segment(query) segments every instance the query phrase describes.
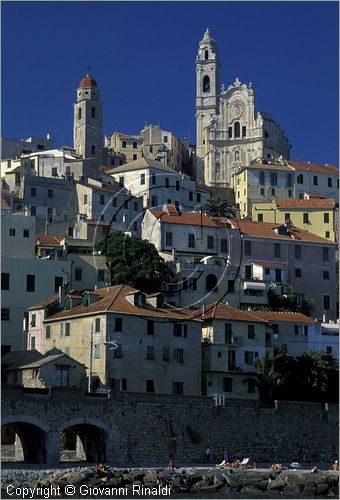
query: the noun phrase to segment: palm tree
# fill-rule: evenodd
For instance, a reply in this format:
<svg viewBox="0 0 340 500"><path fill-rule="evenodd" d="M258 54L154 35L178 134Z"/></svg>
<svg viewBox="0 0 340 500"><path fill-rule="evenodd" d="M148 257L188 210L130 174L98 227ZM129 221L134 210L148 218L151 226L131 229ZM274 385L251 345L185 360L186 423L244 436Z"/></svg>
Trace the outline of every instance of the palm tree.
<svg viewBox="0 0 340 500"><path fill-rule="evenodd" d="M315 351L307 351L297 358L298 366L298 381L306 391L320 398L322 394L327 392L329 385L329 380L332 372L338 368L337 362L333 356L327 352Z"/></svg>
<svg viewBox="0 0 340 500"><path fill-rule="evenodd" d="M220 198L212 198L205 206L205 208L210 216L215 217L224 217L235 218L235 214L233 209L228 202Z"/></svg>

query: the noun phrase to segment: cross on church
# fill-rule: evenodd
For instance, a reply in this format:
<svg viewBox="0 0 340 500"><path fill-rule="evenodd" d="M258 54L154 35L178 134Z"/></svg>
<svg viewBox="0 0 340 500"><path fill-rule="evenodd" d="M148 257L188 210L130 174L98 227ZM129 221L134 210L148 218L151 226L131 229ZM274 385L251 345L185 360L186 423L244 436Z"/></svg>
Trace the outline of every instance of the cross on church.
<svg viewBox="0 0 340 500"><path fill-rule="evenodd" d="M89 76L90 74L90 67L88 64L87 69L88 70L87 73Z"/></svg>

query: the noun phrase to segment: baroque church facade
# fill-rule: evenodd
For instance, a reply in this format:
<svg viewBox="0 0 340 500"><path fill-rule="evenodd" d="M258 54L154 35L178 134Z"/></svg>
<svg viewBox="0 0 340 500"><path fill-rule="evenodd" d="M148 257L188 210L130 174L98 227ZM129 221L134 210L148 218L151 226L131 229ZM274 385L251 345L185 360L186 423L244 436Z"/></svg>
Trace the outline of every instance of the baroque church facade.
<svg viewBox="0 0 340 500"><path fill-rule="evenodd" d="M207 28L203 38L199 43L198 54L196 58L196 120L197 142L196 150L197 162L196 174L197 179L209 186L224 187L234 187L233 174L241 167L260 157L265 158L276 158L282 155L286 160L290 158L290 144L279 124L268 114L256 111L255 104L255 94L250 82L248 86L236 79L233 85L219 87L219 74L220 66L216 44Z"/></svg>

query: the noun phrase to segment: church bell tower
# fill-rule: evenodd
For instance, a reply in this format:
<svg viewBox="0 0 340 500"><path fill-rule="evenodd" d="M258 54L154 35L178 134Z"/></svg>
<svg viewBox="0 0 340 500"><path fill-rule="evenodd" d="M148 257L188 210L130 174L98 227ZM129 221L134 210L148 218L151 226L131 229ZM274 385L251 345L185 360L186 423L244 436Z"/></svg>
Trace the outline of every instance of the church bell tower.
<svg viewBox="0 0 340 500"><path fill-rule="evenodd" d="M104 144L103 129L103 117L102 104L100 100L100 91L96 81L89 73L80 82L77 91L77 101L74 105L74 125L73 129L74 141L74 147L77 153L85 159L92 159L94 163L99 165L102 161Z"/></svg>
<svg viewBox="0 0 340 500"><path fill-rule="evenodd" d="M219 88L219 64L216 43L207 29L202 40L199 43L198 54L196 58L196 141L197 170L196 175L199 180L204 180L204 173L203 168L205 151L204 136L204 129L208 124L210 119L214 116L218 114L219 102L218 90Z"/></svg>

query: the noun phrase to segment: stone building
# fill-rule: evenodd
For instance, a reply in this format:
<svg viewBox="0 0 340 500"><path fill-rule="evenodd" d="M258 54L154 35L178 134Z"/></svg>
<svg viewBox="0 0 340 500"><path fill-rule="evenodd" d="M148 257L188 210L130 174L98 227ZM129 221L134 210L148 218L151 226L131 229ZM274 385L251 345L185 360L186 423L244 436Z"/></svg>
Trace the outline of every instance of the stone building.
<svg viewBox="0 0 340 500"><path fill-rule="evenodd" d="M38 137L30 137L26 139L17 139L9 138L5 137L1 138L1 159L7 159L20 157L24 154L28 154L39 151L48 150L52 149L53 145L53 141L51 135L47 134L46 138Z"/></svg>
<svg viewBox="0 0 340 500"><path fill-rule="evenodd" d="M196 59L196 99L197 159L197 178L204 181L209 186L213 185L226 187L233 186L233 173L242 165L248 165L250 161L258 157L275 157L282 155L288 159L290 155L290 145L283 131L269 114L256 111L254 91L251 84L242 84L237 77L233 85L219 87L219 73L220 65L216 43L207 28L203 38L199 43L198 53Z"/></svg>
<svg viewBox="0 0 340 500"><path fill-rule="evenodd" d="M43 321L42 339L41 344L43 353L55 346L81 363L90 366L90 357L92 352L92 374L94 387L105 387L112 390L132 392L168 394L201 395L201 372L200 319L190 317L189 312L172 308L163 303L161 294L148 295L125 285L120 285L85 293L81 296L68 294L59 308L46 315Z"/></svg>
<svg viewBox="0 0 340 500"><path fill-rule="evenodd" d="M125 134L114 132L111 136L107 138L107 146L109 161L106 163L109 165L116 166L116 161L117 155L122 155L124 159L121 164L130 162L138 159L143 156L143 138L139 136Z"/></svg>

